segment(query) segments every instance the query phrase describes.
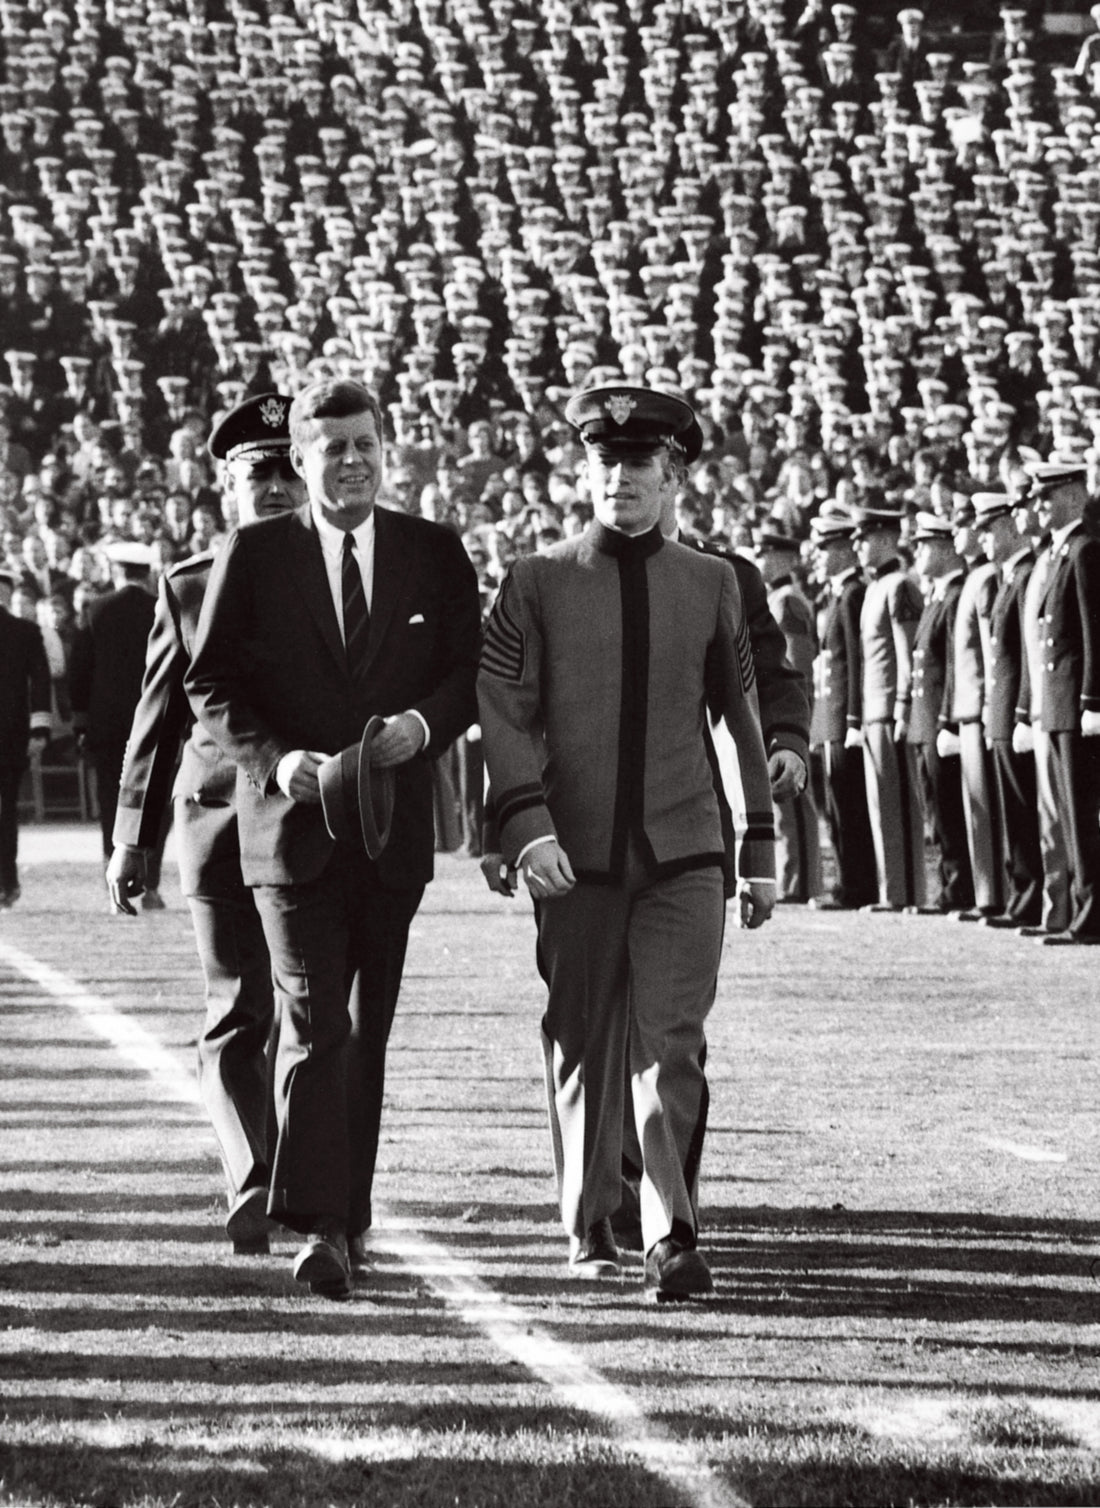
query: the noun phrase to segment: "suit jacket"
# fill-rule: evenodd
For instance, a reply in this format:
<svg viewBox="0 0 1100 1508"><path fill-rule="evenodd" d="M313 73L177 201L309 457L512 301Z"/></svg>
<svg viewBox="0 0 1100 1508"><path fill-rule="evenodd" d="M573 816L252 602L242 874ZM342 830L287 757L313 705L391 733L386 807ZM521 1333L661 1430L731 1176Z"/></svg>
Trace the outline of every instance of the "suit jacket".
<svg viewBox="0 0 1100 1508"><path fill-rule="evenodd" d="M813 665L817 650L817 632L814 610L802 591L788 578L774 583L768 595L769 608L784 637L788 658L800 675L807 689L812 717Z"/></svg>
<svg viewBox="0 0 1100 1508"><path fill-rule="evenodd" d="M224 754L238 765L235 794L245 884L299 884L319 876L334 848L320 806L291 801L278 790L274 778L279 759L296 748L332 754L358 742L369 717L417 710L430 729L430 754L440 753L476 718L475 683L481 621L476 576L458 537L445 527L376 507L374 589L366 663L354 679L349 670L318 536L307 508L233 531L213 563L185 684L193 709ZM429 760L425 752L397 768L394 815L389 843L377 862L379 877L392 886L421 886L433 876L434 830Z"/></svg>
<svg viewBox="0 0 1100 1508"><path fill-rule="evenodd" d="M240 856L235 807L236 766L224 756L206 729L195 721L183 686L214 554L206 552L172 566L160 580L153 626L149 636L141 698L135 711L125 755L113 837L114 843L149 848L156 844L169 794L179 798L176 814L177 856L183 894L211 896L231 894L241 886Z"/></svg>
<svg viewBox="0 0 1100 1508"><path fill-rule="evenodd" d="M913 651L912 700L906 742L922 745L935 744L939 731L953 723L952 710L954 695L954 627L963 581L963 572L949 578L942 595L935 594L926 602L917 630Z"/></svg>
<svg viewBox="0 0 1100 1508"><path fill-rule="evenodd" d="M911 697L912 647L923 606L921 595L915 583L893 560L879 567L866 587L860 618L860 639L862 670L861 712L864 723L893 722L908 716Z"/></svg>
<svg viewBox="0 0 1100 1508"><path fill-rule="evenodd" d="M992 608L989 631L990 661L987 674L984 731L991 740L1010 741L1021 710L1021 689L1024 683L1023 606L1026 590L1034 565L1034 556L1029 552L1005 570ZM1030 721L1026 713L1022 721Z"/></svg>
<svg viewBox="0 0 1100 1508"><path fill-rule="evenodd" d="M952 718L960 724L979 722L982 718L985 695L985 683L989 620L999 583L999 568L992 563L984 562L973 566L964 582L957 607L954 649L955 675Z"/></svg>
<svg viewBox="0 0 1100 1508"><path fill-rule="evenodd" d="M32 726L47 732L50 726L51 680L41 632L35 623L17 617L0 606L0 766L10 769L22 769L27 763L28 741Z"/></svg>
<svg viewBox="0 0 1100 1508"><path fill-rule="evenodd" d="M861 722L861 680L860 617L866 586L857 569L853 568L839 578L839 589L831 591L822 631L820 656L822 666L820 708L822 712L822 733L825 742L844 743L849 729L859 729Z"/></svg>
<svg viewBox="0 0 1100 1508"><path fill-rule="evenodd" d="M487 628L478 685L486 761L494 791L504 855L511 864L533 838L557 835L579 877L606 883L620 878L629 834L635 836L658 872L723 860L723 838L705 732L707 708L725 715L740 755L748 827L739 862L745 878L775 874L770 790L754 688L755 676L737 577L725 561L663 539L656 528L638 539L626 539L596 522L582 535L515 562L502 587Z"/></svg>
<svg viewBox="0 0 1100 1508"><path fill-rule="evenodd" d="M1043 642L1041 702L1041 727L1048 732L1079 731L1082 711L1100 711L1100 541L1088 534L1080 523L1052 551L1050 572L1041 609L1040 628Z"/></svg>
<svg viewBox="0 0 1100 1508"><path fill-rule="evenodd" d="M121 755L130 731L133 714L141 693L147 639L155 613L154 598L140 586L127 584L91 606L87 626L75 633L70 664L70 692L75 727L86 732L88 744L93 753Z"/></svg>

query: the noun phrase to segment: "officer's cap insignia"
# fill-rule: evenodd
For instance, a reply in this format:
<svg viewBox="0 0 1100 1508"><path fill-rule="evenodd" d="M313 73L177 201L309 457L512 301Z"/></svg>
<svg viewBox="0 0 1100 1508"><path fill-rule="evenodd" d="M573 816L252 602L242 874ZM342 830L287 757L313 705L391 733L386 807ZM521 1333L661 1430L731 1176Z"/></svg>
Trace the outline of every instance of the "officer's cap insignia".
<svg viewBox="0 0 1100 1508"><path fill-rule="evenodd" d="M270 427L275 428L279 427L283 424L286 412L286 404L275 398L270 398L260 405L259 413L264 423Z"/></svg>
<svg viewBox="0 0 1100 1508"><path fill-rule="evenodd" d="M616 394L609 397L604 405L605 411L616 425L622 425L629 419L630 415L637 406L637 400L625 394Z"/></svg>

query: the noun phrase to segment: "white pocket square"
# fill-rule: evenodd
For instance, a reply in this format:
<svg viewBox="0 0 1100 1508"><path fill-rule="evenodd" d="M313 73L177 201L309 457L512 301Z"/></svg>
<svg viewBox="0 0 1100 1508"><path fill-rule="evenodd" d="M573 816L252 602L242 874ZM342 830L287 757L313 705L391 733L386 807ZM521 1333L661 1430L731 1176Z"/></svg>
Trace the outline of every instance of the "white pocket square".
<svg viewBox="0 0 1100 1508"><path fill-rule="evenodd" d="M419 613L412 615L408 621L410 626L418 624L423 624L425 621L423 614Z"/></svg>

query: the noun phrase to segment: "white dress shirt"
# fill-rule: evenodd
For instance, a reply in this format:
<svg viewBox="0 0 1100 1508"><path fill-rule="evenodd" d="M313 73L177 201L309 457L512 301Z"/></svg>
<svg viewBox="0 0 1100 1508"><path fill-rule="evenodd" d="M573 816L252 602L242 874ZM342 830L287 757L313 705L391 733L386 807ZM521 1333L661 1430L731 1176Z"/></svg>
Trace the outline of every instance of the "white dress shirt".
<svg viewBox="0 0 1100 1508"><path fill-rule="evenodd" d="M342 577L345 532L328 522L314 507L311 512L322 548L327 577L341 636L344 632ZM351 532L355 541L354 555L361 573L368 612L372 608L373 598L375 525L373 508L366 519Z"/></svg>
<svg viewBox="0 0 1100 1508"><path fill-rule="evenodd" d="M329 523L317 508L311 507L311 514L321 544L328 583L342 640L344 633L342 574L345 531ZM368 612L372 610L375 548L375 522L373 507L367 518L351 532L355 541L354 557L360 569ZM424 717L415 709L408 709L408 713L420 723L424 733L423 749L427 749L430 741L430 729Z"/></svg>

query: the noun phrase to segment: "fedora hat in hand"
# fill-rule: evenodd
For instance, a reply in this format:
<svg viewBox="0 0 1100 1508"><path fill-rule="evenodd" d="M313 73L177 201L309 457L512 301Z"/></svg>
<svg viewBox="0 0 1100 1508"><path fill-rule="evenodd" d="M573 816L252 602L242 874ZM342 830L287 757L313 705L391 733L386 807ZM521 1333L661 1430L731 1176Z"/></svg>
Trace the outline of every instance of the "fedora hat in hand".
<svg viewBox="0 0 1100 1508"><path fill-rule="evenodd" d="M371 859L377 859L388 841L392 819L395 789L393 769L375 769L371 763L371 747L375 736L386 726L383 717L373 716L368 720L360 742L347 748L321 766L318 772L322 808L327 828L331 836L338 841L362 845Z"/></svg>

